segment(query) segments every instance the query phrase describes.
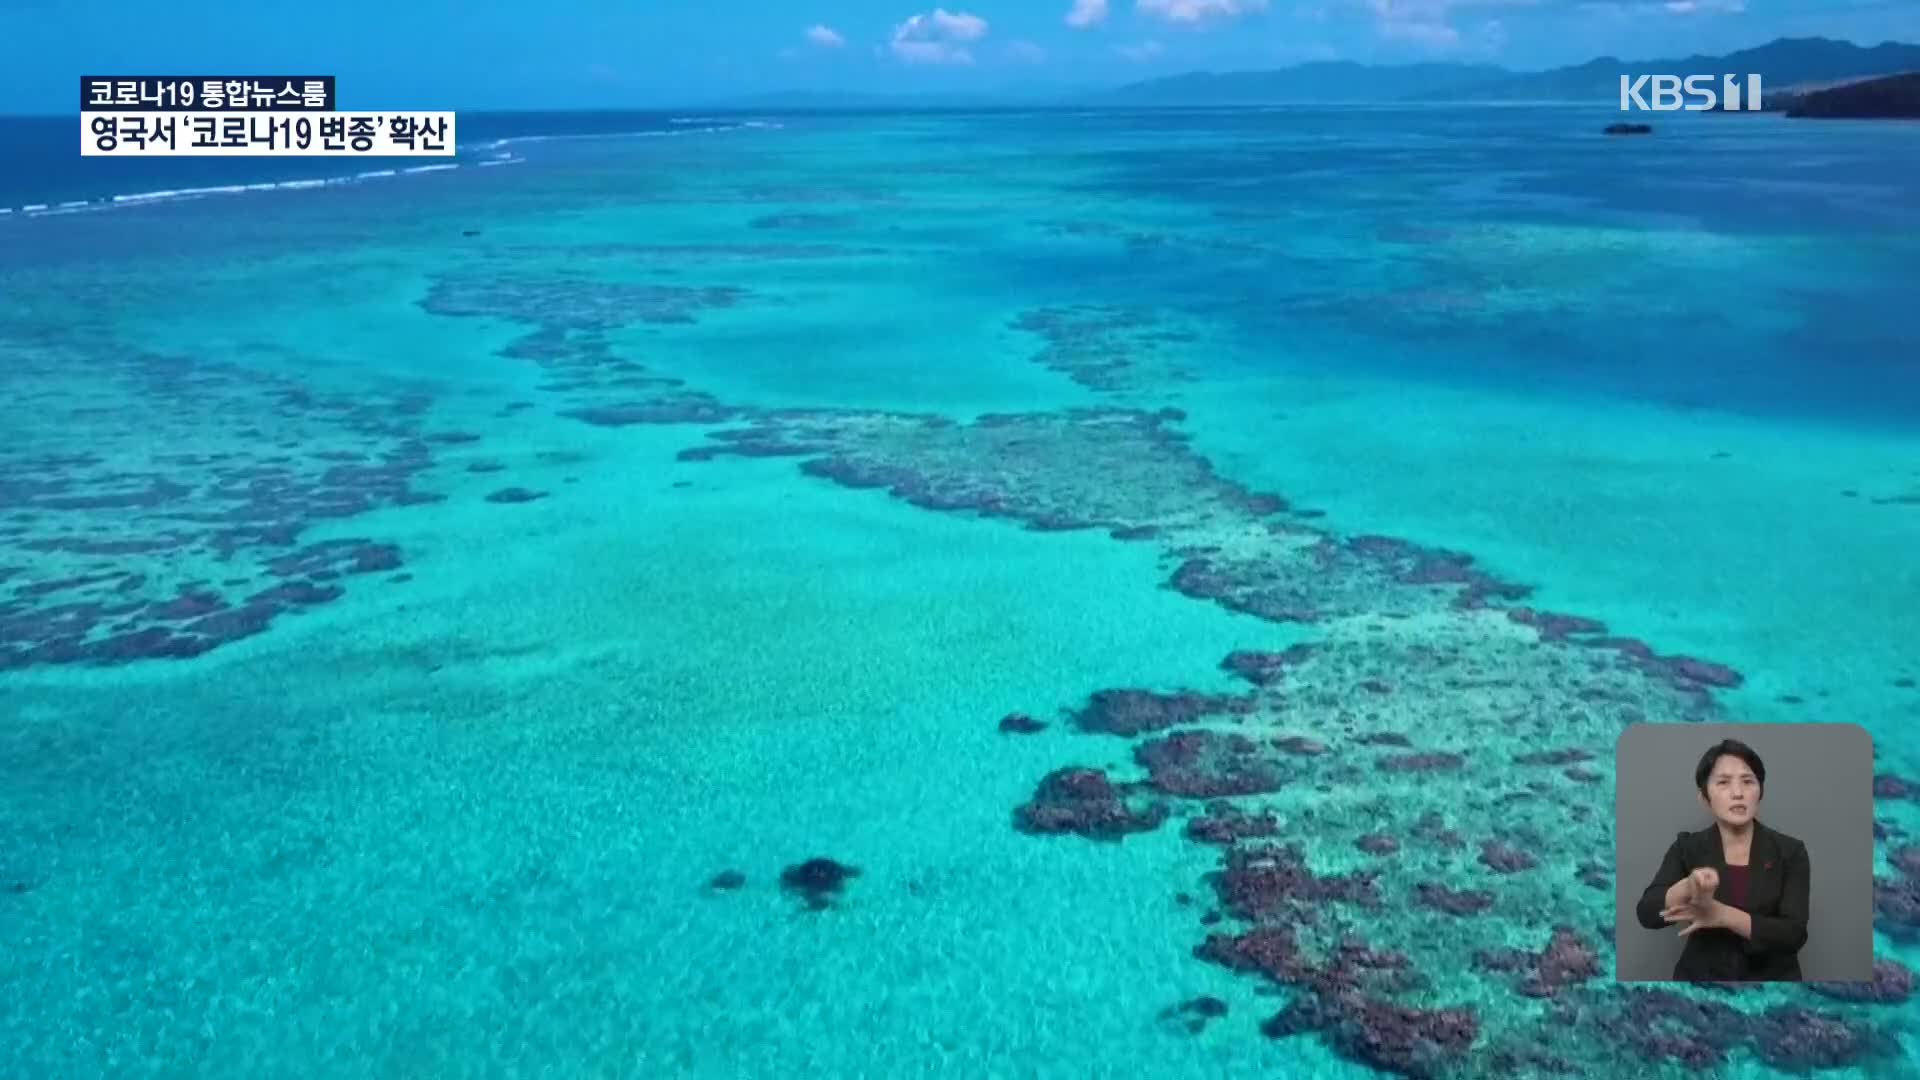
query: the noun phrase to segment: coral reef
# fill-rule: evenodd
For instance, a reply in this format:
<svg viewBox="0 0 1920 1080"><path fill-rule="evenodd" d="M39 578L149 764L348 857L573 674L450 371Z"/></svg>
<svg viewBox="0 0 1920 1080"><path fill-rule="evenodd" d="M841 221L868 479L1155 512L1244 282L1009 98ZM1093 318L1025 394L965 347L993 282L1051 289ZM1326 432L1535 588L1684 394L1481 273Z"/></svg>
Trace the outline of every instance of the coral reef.
<svg viewBox="0 0 1920 1080"><path fill-rule="evenodd" d="M9 375L35 402L17 413L25 437L0 444L0 499L16 524L0 532L0 670L67 664L104 665L193 657L266 630L281 615L335 601L350 590L349 578L395 570L403 563L397 547L368 537L301 545L302 536L314 525L385 508L421 505L441 498L411 486L434 462L433 447L473 441L471 433L425 429L428 400L416 395L334 397L253 369L168 356L51 351L15 355ZM117 439L82 420L103 408L136 411L144 420ZM84 391L74 389L72 369L89 372Z"/></svg>
<svg viewBox="0 0 1920 1080"><path fill-rule="evenodd" d="M1035 833L1075 833L1095 839L1116 840L1127 833L1156 829L1170 813L1165 803L1139 797L1131 785L1114 785L1100 769L1070 767L1055 770L1040 781L1033 799L1014 810L1015 825L1023 831Z"/></svg>
<svg viewBox="0 0 1920 1080"><path fill-rule="evenodd" d="M803 862L786 867L779 876L782 889L801 898L808 911L825 911L843 893L847 883L862 872L858 868L824 857L814 857Z"/></svg>

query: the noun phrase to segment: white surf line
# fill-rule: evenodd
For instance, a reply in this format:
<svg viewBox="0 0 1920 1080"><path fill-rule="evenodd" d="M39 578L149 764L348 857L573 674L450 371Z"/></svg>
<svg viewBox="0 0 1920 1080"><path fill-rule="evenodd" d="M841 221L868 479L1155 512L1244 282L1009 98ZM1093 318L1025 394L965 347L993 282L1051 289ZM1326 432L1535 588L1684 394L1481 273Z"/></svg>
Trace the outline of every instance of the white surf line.
<svg viewBox="0 0 1920 1080"><path fill-rule="evenodd" d="M91 200L67 200L54 205L43 203L25 204L18 207L0 207L0 215L27 217L45 216L126 205L195 200L206 196L270 191L305 190L422 173L457 170L467 163L482 167L524 164L528 159L503 150L489 160L432 164L401 169L382 169L335 177L261 182L109 195ZM777 122L752 120L696 129L516 136L492 140L480 145L480 150L491 150L514 143L607 138L659 137L722 132L752 128L783 127ZM673 121L682 124L707 119L692 118Z"/></svg>

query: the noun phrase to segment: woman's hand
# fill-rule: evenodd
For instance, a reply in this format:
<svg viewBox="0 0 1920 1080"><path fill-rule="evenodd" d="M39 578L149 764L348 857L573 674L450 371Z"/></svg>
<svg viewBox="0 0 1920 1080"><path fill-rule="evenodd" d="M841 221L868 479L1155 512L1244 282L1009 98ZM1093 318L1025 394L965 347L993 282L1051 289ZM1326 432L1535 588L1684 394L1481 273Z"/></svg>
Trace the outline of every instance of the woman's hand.
<svg viewBox="0 0 1920 1080"><path fill-rule="evenodd" d="M1719 883L1717 871L1710 867L1700 867L1679 882L1667 908L1663 910L1662 916L1668 924L1684 923L1679 936L1686 936L1698 930L1726 926L1726 906L1713 899L1713 894Z"/></svg>
<svg viewBox="0 0 1920 1080"><path fill-rule="evenodd" d="M1717 871L1709 867L1702 867L1674 881L1668 889L1664 898L1666 910L1686 906L1710 899L1718 884Z"/></svg>
<svg viewBox="0 0 1920 1080"><path fill-rule="evenodd" d="M1702 867L1694 870L1689 876L1695 890L1694 898L1697 903L1710 900L1719 883L1717 871L1710 867Z"/></svg>

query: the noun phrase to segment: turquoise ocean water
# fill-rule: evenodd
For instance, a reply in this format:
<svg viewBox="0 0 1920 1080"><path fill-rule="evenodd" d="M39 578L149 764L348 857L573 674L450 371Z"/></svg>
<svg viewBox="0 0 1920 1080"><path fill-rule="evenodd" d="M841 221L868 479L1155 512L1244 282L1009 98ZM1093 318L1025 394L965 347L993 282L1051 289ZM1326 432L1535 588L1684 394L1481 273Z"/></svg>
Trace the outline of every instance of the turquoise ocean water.
<svg viewBox="0 0 1920 1080"><path fill-rule="evenodd" d="M43 1077L955 1076L990 1077L1912 1075L1920 1028L1906 985L1920 929L1920 321L1920 127L1679 116L1649 139L1604 139L1605 112L1515 106L760 116L670 138L615 136L512 142L455 170L0 215L0 1075ZM1857 721L1877 740L1876 982L1869 991L1658 989L1613 984L1612 746L1637 720Z"/></svg>

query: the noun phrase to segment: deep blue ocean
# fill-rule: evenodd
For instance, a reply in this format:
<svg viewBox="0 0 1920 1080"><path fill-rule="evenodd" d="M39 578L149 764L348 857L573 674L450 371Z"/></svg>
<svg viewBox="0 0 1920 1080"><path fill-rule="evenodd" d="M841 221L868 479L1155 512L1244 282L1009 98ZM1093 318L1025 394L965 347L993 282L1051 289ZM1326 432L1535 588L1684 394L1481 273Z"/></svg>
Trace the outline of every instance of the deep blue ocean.
<svg viewBox="0 0 1920 1080"><path fill-rule="evenodd" d="M78 116L0 116L0 210L39 205L54 207L69 201L95 201L190 189L317 180L347 180L362 172L443 164L446 158L376 157L81 157ZM526 112L457 114L457 162L468 163L503 156L502 140L669 131L746 122L751 116L679 112L612 111L600 112Z"/></svg>

